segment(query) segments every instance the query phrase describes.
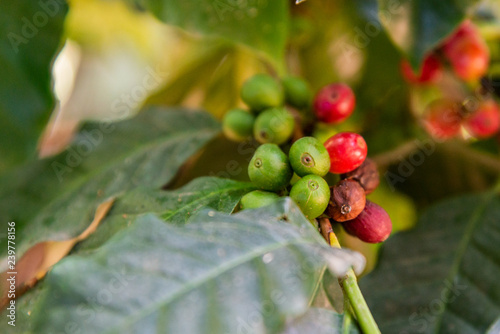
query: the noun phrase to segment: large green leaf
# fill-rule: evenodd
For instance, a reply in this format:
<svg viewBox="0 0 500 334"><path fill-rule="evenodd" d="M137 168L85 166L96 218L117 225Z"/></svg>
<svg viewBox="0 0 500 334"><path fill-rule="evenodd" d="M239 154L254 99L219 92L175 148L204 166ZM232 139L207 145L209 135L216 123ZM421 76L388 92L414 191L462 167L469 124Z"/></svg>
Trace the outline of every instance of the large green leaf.
<svg viewBox="0 0 500 334"><path fill-rule="evenodd" d="M157 213L168 219L168 223L179 224L185 223L195 212L202 208L210 208L228 214L232 212L243 194L254 189L251 184L213 177L202 177L194 180L180 189L169 191L156 190L144 188L139 188L126 193L118 197L112 208L95 233L77 245L71 254L81 255L85 252L91 251L103 245L117 232L131 226L139 214L150 212ZM6 322L0 322L0 333L7 333L32 332L31 312L39 301L40 294L45 288L45 282L42 281L21 297L16 299L17 320L16 327L9 326ZM5 317L9 312L5 310L1 316Z"/></svg>
<svg viewBox="0 0 500 334"><path fill-rule="evenodd" d="M400 233L390 238L383 248L379 266L374 272L361 280L360 285L370 307L383 333L484 333L500 316L500 247L500 200L497 194L467 196L447 201L432 208L425 212L414 230Z"/></svg>
<svg viewBox="0 0 500 334"><path fill-rule="evenodd" d="M359 264L359 258L351 251L330 248L289 198L268 207L246 211L230 216L210 210L201 211L184 226L169 225L153 214L139 216L129 228L118 233L99 249L86 255L68 257L55 266L45 281L46 286L41 302L31 313L35 320L35 333L61 332L69 327L91 333L235 333L239 331L257 333L278 333L283 329L286 321L305 313L326 265L338 275L342 275L352 264Z"/></svg>
<svg viewBox="0 0 500 334"><path fill-rule="evenodd" d="M36 143L41 132L48 119L54 105L51 89L51 66L52 60L59 47L63 24L67 9L66 3L62 1L40 1L20 0L15 2L5 1L0 1L0 78L0 131L1 135L0 154L0 171L31 156L35 156Z"/></svg>
<svg viewBox="0 0 500 334"><path fill-rule="evenodd" d="M474 0L463 0L459 1L451 0L442 0L438 1L430 0L421 0L417 1L411 0L378 0L379 8L379 16L382 23L395 43L406 55L415 67L419 65L426 53L434 48L448 35L454 30L460 22L464 20L468 8L478 1Z"/></svg>
<svg viewBox="0 0 500 334"><path fill-rule="evenodd" d="M140 213L154 212L169 218L170 223L178 224L185 223L191 215L201 208L211 208L220 212L231 213L234 209L243 194L254 189L252 184L213 177L202 177L194 180L180 189L170 191L166 191L143 188L138 188L119 196L107 216L99 226L98 230L87 239L77 245L72 254L78 254L98 248L107 241L117 232L131 225ZM16 301L17 318L17 326L13 328L5 323L0 323L0 332L4 333L31 332L31 313L38 301L41 291L45 289L43 281ZM5 311L3 316L7 315L9 311Z"/></svg>
<svg viewBox="0 0 500 334"><path fill-rule="evenodd" d="M161 20L169 24L178 26L194 34L211 37L219 37L232 42L241 43L266 54L278 65L282 64L284 55L286 40L288 32L289 4L287 0L216 0L212 1L194 0L173 1L169 0L126 0L140 5L148 9Z"/></svg>
<svg viewBox="0 0 500 334"><path fill-rule="evenodd" d="M140 188L129 192L119 197L105 219L100 225L96 232L77 246L78 251L94 249L100 246L118 231L127 227L136 219L137 215L147 213L156 213L169 223L178 224L185 224L189 218L203 208L211 208L219 212L232 213L242 196L248 192L255 189L251 183L241 182L213 177L200 177L181 188L176 190L168 191Z"/></svg>
<svg viewBox="0 0 500 334"><path fill-rule="evenodd" d="M0 180L0 210L5 220L16 221L17 251L20 255L30 246L41 240L60 240L75 236L86 228L92 219L96 206L110 196L138 187L159 188L175 176L179 168L186 160L219 132L219 125L211 116L205 113L192 111L151 108L132 119L113 124L89 124L83 127L72 146L66 151L54 158L42 160L15 171ZM0 241L2 255L6 253L6 237Z"/></svg>

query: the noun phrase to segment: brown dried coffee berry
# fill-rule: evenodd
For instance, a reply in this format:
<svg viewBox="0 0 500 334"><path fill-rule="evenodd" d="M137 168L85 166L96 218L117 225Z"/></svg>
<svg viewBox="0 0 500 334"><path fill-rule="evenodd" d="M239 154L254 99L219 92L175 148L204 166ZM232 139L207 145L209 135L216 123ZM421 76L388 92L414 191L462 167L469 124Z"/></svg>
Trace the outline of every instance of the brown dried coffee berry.
<svg viewBox="0 0 500 334"><path fill-rule="evenodd" d="M365 192L363 188L356 180L346 179L338 182L335 186L331 187L331 195L329 204L327 210L328 215L336 221L341 222L354 219L362 212L365 206L366 199L365 196Z"/></svg>
<svg viewBox="0 0 500 334"><path fill-rule="evenodd" d="M358 181L360 185L364 188L366 194L369 194L375 190L378 186L380 181L379 178L379 174L376 163L372 159L366 158L362 165L350 172L341 175L341 179L352 179Z"/></svg>

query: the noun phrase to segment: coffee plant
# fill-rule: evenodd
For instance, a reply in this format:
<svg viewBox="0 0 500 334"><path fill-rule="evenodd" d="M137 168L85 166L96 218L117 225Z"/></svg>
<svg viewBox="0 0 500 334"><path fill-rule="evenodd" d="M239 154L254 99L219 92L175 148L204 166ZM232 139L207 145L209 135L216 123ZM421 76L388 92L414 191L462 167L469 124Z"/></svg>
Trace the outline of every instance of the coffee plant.
<svg viewBox="0 0 500 334"><path fill-rule="evenodd" d="M500 5L497 1L362 0L308 1L262 0L39 0L0 1L0 173L1 333L167 333L171 334L330 333L500 333Z"/></svg>

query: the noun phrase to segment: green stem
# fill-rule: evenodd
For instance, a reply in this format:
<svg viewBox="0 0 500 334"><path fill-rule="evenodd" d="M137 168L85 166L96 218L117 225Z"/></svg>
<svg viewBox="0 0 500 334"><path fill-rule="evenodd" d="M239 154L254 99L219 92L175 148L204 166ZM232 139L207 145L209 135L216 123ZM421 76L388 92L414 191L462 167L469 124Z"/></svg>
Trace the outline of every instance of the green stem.
<svg viewBox="0 0 500 334"><path fill-rule="evenodd" d="M349 300L348 298L345 298L344 303L344 315L342 329L342 334L350 334L351 332L351 327L353 322L351 310Z"/></svg>
<svg viewBox="0 0 500 334"><path fill-rule="evenodd" d="M372 315L357 283L357 278L352 268L347 273L339 282L353 310L357 320L364 334L372 334L381 333ZM323 235L331 247L341 248L340 244L332 228L328 218L320 218L320 227Z"/></svg>
<svg viewBox="0 0 500 334"><path fill-rule="evenodd" d="M347 297L348 298L356 316L358 322L364 334L370 334L381 333L369 309L358 285L356 276L353 270L351 268L347 274L340 282L341 285Z"/></svg>

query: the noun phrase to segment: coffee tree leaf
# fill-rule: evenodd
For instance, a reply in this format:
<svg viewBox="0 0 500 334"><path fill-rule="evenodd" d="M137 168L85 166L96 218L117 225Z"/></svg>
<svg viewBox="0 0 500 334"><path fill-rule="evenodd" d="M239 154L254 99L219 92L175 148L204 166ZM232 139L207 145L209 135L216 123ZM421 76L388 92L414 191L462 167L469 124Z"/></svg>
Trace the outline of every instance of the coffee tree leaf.
<svg viewBox="0 0 500 334"><path fill-rule="evenodd" d="M5 220L16 222L16 253L21 254L37 242L48 240L64 240L74 237L83 231L92 217L98 204L107 198L137 187L160 188L175 176L182 164L220 131L220 125L207 113L178 109L168 109L151 107L134 118L116 123L90 123L83 126L70 148L56 157L37 161L13 172L0 179L0 210ZM0 238L1 249L0 254L5 255L7 250L6 238Z"/></svg>
<svg viewBox="0 0 500 334"><path fill-rule="evenodd" d="M52 92L51 64L60 47L60 39L62 34L64 20L69 6L63 1L38 1L20 0L13 3L6 1L0 2L0 78L0 130L2 143L0 147L0 171L3 171L30 158L34 158L38 139L48 120L54 106L54 100Z"/></svg>
<svg viewBox="0 0 500 334"><path fill-rule="evenodd" d="M211 210L201 211L183 226L166 223L157 216L148 214L137 217L130 227L116 234L105 244L94 252L68 257L56 265L47 277L42 298L33 311L35 332L57 332L69 327L95 333L127 332L132 333L157 332L180 333L234 333L240 330L255 333L279 333L285 328L285 322L306 313L325 267L348 268L359 265L350 251L330 248L319 234L290 199L284 199L270 206L253 210L246 210L234 215L221 214ZM336 276L346 272L336 271Z"/></svg>
<svg viewBox="0 0 500 334"><path fill-rule="evenodd" d="M497 194L465 196L446 201L431 208L423 214L415 229L399 233L389 239L383 247L378 267L369 275L361 279L360 286L379 326L383 333L403 332L408 333L482 333L495 323L500 315L500 282L498 281L500 252L498 245L500 241L500 200Z"/></svg>

